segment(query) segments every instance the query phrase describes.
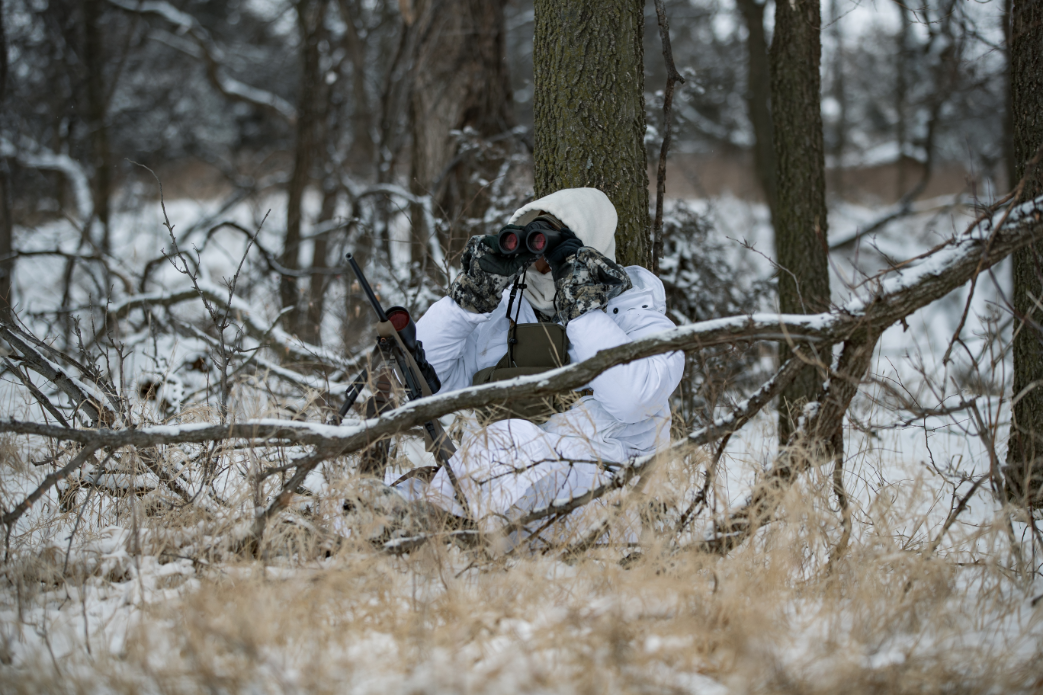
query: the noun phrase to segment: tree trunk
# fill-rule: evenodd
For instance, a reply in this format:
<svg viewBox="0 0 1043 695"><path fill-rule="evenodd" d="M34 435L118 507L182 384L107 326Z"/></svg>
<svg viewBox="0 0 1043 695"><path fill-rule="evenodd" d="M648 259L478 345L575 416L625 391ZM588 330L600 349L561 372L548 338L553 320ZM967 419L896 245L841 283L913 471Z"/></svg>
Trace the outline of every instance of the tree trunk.
<svg viewBox="0 0 1043 695"><path fill-rule="evenodd" d="M345 24L344 46L350 56L352 75L352 97L351 106L352 142L348 158L348 165L367 172L374 162L373 116L366 87L366 68L365 44L357 29L361 16L357 1L347 0L338 0L341 17Z"/></svg>
<svg viewBox="0 0 1043 695"><path fill-rule="evenodd" d="M645 119L643 53L643 3L638 0L536 0L534 49L535 192L538 197L570 187L595 187L605 192L615 206L620 220L616 229L617 261L624 265L633 264L650 267L651 259L647 166L644 143Z"/></svg>
<svg viewBox="0 0 1043 695"><path fill-rule="evenodd" d="M1011 67L1012 60L1011 53L1011 38L1012 0L1003 0L1002 28L1004 35L1004 43L1006 66L1004 74L1005 82L1005 105L1003 140L1003 156L1005 161L1006 187L1008 191L1018 184L1017 169L1013 142L1014 132L1012 98Z"/></svg>
<svg viewBox="0 0 1043 695"><path fill-rule="evenodd" d="M451 255L462 250L468 237L475 231L463 221L469 218L480 220L491 202L486 192L487 182L495 176L505 155L503 145L462 152L452 131L471 129L480 140L503 134L514 125L511 110L512 99L505 57L505 30L502 0L420 0L415 7L417 39L414 50L410 114L413 142L411 165L411 184L414 193L431 196L440 215L451 220L450 229L444 240ZM430 231L420 208L413 210L414 250L426 255Z"/></svg>
<svg viewBox="0 0 1043 695"><path fill-rule="evenodd" d="M1015 399L1005 474L1007 490L1011 500L1019 504L1035 507L1040 506L1043 487L1043 391L1039 384L1043 377L1043 335L1038 329L1043 317L1035 306L1043 291L1043 241L1038 241L1014 253L1013 266L1013 299L1016 315L1021 321L1015 328L1013 347L1013 392ZM1027 172L1027 165L1043 144L1043 6L1036 0L1015 0L1013 4L1010 48L1011 66L1011 111L1013 126L1014 185L1028 174L1021 200L1026 200L1043 194L1043 166Z"/></svg>
<svg viewBox="0 0 1043 695"><path fill-rule="evenodd" d="M13 256L13 222L11 218L9 178L9 161L4 157L0 162L0 320L12 322L13 306L12 288L15 263ZM8 62L3 0L0 0L0 121L5 116L5 102L8 71Z"/></svg>
<svg viewBox="0 0 1043 695"><path fill-rule="evenodd" d="M844 36L841 20L845 10L840 7L840 0L831 0L830 11L831 34L834 45L834 59L832 69L831 95L836 102L838 109L831 151L834 163L831 173L831 179L834 193L840 200L844 198L844 181L842 161L847 142L847 105L844 70Z"/></svg>
<svg viewBox="0 0 1043 695"><path fill-rule="evenodd" d="M301 237L302 205L304 192L310 180L316 145L314 134L318 113L318 103L322 84L320 79L319 52L320 31L326 6L326 0L299 0L296 4L302 55L302 71L297 113L294 166L288 188L287 219L283 251L279 260L284 267L297 270L299 266L299 249ZM300 299L297 278L285 274L280 281L280 296L283 307L290 306L296 307L285 315L284 324L287 331L293 333L299 330L300 318L299 303Z"/></svg>
<svg viewBox="0 0 1043 695"><path fill-rule="evenodd" d="M778 201L775 222L775 247L780 270L778 284L780 310L784 313L817 313L828 309L830 296L826 239L827 225L825 194L824 152L820 100L820 9L818 0L795 0L776 4L776 26L771 50L772 108L777 169ZM780 402L780 441L787 442L802 404L814 398L824 379L818 368L809 365L783 393ZM785 362L793 352L784 343L780 349L780 359Z"/></svg>
<svg viewBox="0 0 1043 695"><path fill-rule="evenodd" d="M764 12L766 3L755 0L737 0L747 29L747 91L746 95L747 111L754 133L754 160L757 177L774 220L776 201L776 165L773 141L773 126L770 105L771 80L767 41L764 28Z"/></svg>
<svg viewBox="0 0 1043 695"><path fill-rule="evenodd" d="M84 59L87 81L88 121L91 132L92 154L94 172L94 214L102 229L102 239L93 241L100 242L101 251L107 254L111 251L110 228L110 206L112 182L111 154L108 139L104 77L104 60L101 31L99 22L102 11L102 0L85 0L84 5Z"/></svg>
<svg viewBox="0 0 1043 695"><path fill-rule="evenodd" d="M301 328L301 335L303 340L312 344L321 345L321 326L324 309L325 293L328 287L330 275L313 274L309 281L308 304L304 322ZM327 176L323 183L323 199L318 221L320 224L333 220L337 199L337 189L332 176ZM330 232L315 237L313 241L313 250L311 268L316 269L328 268L328 252Z"/></svg>
<svg viewBox="0 0 1043 695"><path fill-rule="evenodd" d="M909 9L903 0L896 0L900 18L900 27L896 52L894 106L897 115L896 128L896 136L898 148L896 187L895 196L900 199L907 194L906 171L907 167L906 156L908 136L907 119L907 66L911 65L912 52L909 43L909 36L912 26Z"/></svg>

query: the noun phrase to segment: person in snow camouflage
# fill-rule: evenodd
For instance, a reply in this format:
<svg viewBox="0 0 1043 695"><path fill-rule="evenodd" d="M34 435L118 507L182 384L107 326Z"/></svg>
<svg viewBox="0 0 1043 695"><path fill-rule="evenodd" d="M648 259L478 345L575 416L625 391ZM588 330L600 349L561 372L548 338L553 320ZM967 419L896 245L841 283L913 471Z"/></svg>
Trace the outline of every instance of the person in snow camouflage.
<svg viewBox="0 0 1043 695"><path fill-rule="evenodd" d="M605 194L593 188L564 189L521 207L508 222L519 230L542 216L557 230L557 244L541 257L531 253L501 254L495 236L471 238L462 259L463 272L455 278L446 297L432 305L417 322L417 335L441 381L442 393L483 383L501 367L518 374L533 373L515 349L520 327L532 335L548 334L558 356L557 363L580 362L600 351L674 327L666 316L665 293L661 280L640 266L621 267L615 260L616 211ZM612 368L575 394L572 402L543 418L508 417L489 424L465 419L464 433L451 463L475 522L489 529L554 501L581 495L610 479L614 465L655 451L669 442L670 420L669 397L681 379L684 363L681 352L649 357ZM427 482L414 476L394 487L408 499L432 505L457 516L464 516L444 469Z"/></svg>

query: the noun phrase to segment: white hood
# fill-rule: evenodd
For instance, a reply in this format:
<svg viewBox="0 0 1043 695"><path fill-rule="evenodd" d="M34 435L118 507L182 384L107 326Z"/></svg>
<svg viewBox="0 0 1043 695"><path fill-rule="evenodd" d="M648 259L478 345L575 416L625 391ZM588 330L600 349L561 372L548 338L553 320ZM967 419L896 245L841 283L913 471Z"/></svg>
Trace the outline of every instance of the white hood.
<svg viewBox="0 0 1043 695"><path fill-rule="evenodd" d="M509 223L523 226L536 218L541 211L552 214L576 234L584 245L595 249L614 262L616 245L614 236L618 220L616 210L606 194L595 188L573 188L561 190L531 202L518 209L510 218ZM524 294L532 305L545 314L552 315L554 311L553 301L555 290L553 279L550 273L542 274L531 266L524 277L527 287Z"/></svg>
<svg viewBox="0 0 1043 695"><path fill-rule="evenodd" d="M531 202L518 209L510 218L509 223L523 226L537 217L540 211L549 212L561 221L578 236L585 246L594 248L615 262L615 232L618 220L616 210L606 194L595 188L573 188L560 190L554 193Z"/></svg>

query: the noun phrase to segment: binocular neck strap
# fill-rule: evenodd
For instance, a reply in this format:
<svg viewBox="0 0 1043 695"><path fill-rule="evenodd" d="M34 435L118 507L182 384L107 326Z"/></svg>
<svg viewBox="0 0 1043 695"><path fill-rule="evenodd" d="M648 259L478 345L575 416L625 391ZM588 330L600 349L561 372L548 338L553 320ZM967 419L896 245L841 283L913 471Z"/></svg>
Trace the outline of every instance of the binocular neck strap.
<svg viewBox="0 0 1043 695"><path fill-rule="evenodd" d="M521 302L521 298L517 296L518 291L526 288L527 284L522 281L525 271L522 271L515 279L510 292L508 305L506 314L509 321L508 340L507 357L508 355L508 364L514 365L514 357L513 359L514 348L517 343L517 321L520 315ZM511 313L516 299L518 300L513 319Z"/></svg>

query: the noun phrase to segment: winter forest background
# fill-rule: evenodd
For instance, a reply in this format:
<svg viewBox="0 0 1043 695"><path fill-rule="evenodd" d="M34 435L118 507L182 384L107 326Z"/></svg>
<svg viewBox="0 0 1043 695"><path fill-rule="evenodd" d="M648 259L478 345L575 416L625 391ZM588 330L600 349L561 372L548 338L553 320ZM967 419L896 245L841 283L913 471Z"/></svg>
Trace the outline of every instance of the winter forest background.
<svg viewBox="0 0 1043 695"><path fill-rule="evenodd" d="M1023 0L795 0L782 9L753 0L2 0L0 17L0 500L5 538L0 591L0 681L6 690L467 692L1036 691L1042 683L1040 481L1031 432L1043 422L1039 248L1043 90L1043 11ZM404 305L416 316L444 295L469 236L498 231L515 208L560 186L603 187L620 209L619 257L658 271L677 330L641 350L685 349L687 373L674 398L674 446L664 455L619 466L615 485L524 518L525 544L456 530L394 531L396 510L359 471L386 459L388 480L429 461L417 426L434 415L452 432L455 411L505 399L487 388L453 401L435 396L423 419L399 408L364 426L361 411L333 425L344 391L373 346L375 316L342 259L357 257L385 306Z"/></svg>

